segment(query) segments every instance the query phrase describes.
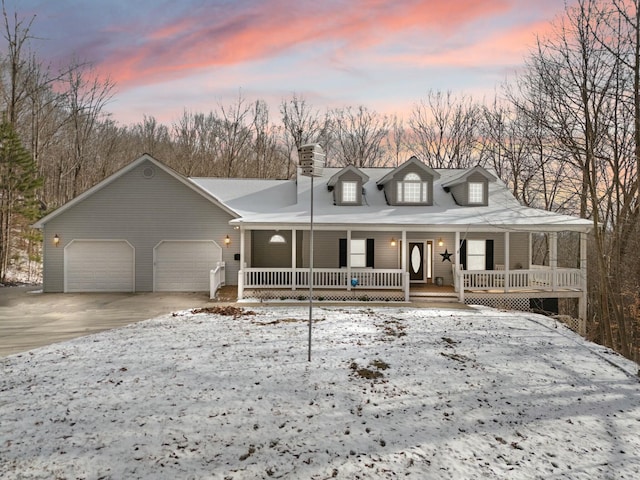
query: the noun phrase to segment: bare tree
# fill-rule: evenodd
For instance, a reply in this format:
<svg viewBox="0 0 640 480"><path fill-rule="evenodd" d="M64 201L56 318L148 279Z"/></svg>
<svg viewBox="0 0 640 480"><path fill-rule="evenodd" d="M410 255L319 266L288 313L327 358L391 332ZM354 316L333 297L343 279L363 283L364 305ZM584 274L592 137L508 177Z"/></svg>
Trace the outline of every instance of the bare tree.
<svg viewBox="0 0 640 480"><path fill-rule="evenodd" d="M627 95L633 83L623 69L622 55L614 54L622 48L620 23L616 19L610 2L598 0L578 0L574 6L567 8L566 17L556 24L554 36L539 40L538 47L529 64L532 91L544 102L544 115L537 118L554 140L547 151L572 165L580 181L577 191L580 198L580 214L593 220L593 248L592 279L590 304L599 329L600 339L606 344L619 349L627 357L631 352L627 322L624 316L619 274L621 238L628 236L619 229L628 222L622 222L637 192L637 163L630 144L629 134L635 131L627 126L635 121L635 106L626 99L636 97Z"/></svg>
<svg viewBox="0 0 640 480"><path fill-rule="evenodd" d="M435 168L466 168L480 162L480 153L478 141L478 132L481 116L480 108L471 98L464 95L456 98L451 91L443 92L430 90L425 98L414 106L409 122L413 135L413 141L416 152L426 163Z"/></svg>
<svg viewBox="0 0 640 480"><path fill-rule="evenodd" d="M385 162L397 167L402 161L409 157L408 152L409 148L408 141L408 134L403 119L394 114L390 120L390 125L388 134L386 138L386 150L389 161Z"/></svg>
<svg viewBox="0 0 640 480"><path fill-rule="evenodd" d="M287 176L290 177L295 171L295 159L297 159L297 149L302 145L309 143L321 143L327 155L328 162L331 162L331 152L332 148L331 133L331 122L328 114L323 115L317 110L310 106L304 98L294 93L290 100L283 100L280 105L281 120L284 127L284 143L287 150L290 162L287 168Z"/></svg>
<svg viewBox="0 0 640 480"><path fill-rule="evenodd" d="M269 110L267 104L262 100L256 100L254 104L253 117L254 143L254 152L255 166L250 170L255 171L256 178L288 178L287 168L289 164L289 157L283 150L279 144L279 138L281 133L280 129L271 124L269 120Z"/></svg>
<svg viewBox="0 0 640 480"><path fill-rule="evenodd" d="M70 177L70 185L69 198L73 198L91 185L91 181L83 181L82 172L95 159L96 153L92 148L93 135L99 122L105 118L106 114L104 108L111 99L115 85L108 78L104 79L99 78L90 68L80 66L70 69L65 80L65 94L63 102L63 107L67 115L65 127L68 137L68 153L70 161L68 168L68 173Z"/></svg>
<svg viewBox="0 0 640 480"><path fill-rule="evenodd" d="M363 106L355 108L349 107L333 111L334 136L336 140L336 158L339 165L353 165L357 167L375 167L383 165L385 161L385 145L384 141L388 135L390 127L390 122L388 117L369 110Z"/></svg>
<svg viewBox="0 0 640 480"><path fill-rule="evenodd" d="M217 160L221 165L224 177L246 176L245 165L252 143L252 109L243 96L239 94L237 101L227 106L219 105L220 115L219 129L215 143Z"/></svg>
<svg viewBox="0 0 640 480"><path fill-rule="evenodd" d="M171 140L168 128L164 125L158 122L156 118L152 116L143 115L143 121L135 124L130 127L130 131L132 138L136 145L136 153L130 157L132 158L143 152L151 155L157 158L167 158L170 156Z"/></svg>

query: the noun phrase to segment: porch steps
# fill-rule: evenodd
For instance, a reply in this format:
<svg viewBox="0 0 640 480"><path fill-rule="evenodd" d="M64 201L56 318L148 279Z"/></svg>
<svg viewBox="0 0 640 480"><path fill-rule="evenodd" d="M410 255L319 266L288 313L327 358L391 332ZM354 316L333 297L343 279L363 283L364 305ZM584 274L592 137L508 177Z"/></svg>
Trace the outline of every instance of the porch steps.
<svg viewBox="0 0 640 480"><path fill-rule="evenodd" d="M451 303L455 303L459 302L457 294L453 292L444 292L440 293L434 292L411 292L409 298L410 302L434 302Z"/></svg>

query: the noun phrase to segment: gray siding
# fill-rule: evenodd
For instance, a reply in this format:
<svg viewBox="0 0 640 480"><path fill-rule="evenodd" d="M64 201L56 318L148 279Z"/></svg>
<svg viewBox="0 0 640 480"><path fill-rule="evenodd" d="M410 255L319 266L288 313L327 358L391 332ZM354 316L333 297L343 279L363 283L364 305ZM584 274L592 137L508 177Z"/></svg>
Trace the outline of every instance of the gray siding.
<svg viewBox="0 0 640 480"><path fill-rule="evenodd" d="M454 198L457 204L464 206L469 206L468 186L469 182L476 183L482 183L484 190L484 197L485 201L483 205L488 205L488 181L486 177L480 173L476 172L468 177L466 181L460 184L450 187L450 191ZM481 204L472 204L476 206Z"/></svg>
<svg viewBox="0 0 640 480"><path fill-rule="evenodd" d="M527 269L529 266L529 234L525 232L512 232L510 235L510 263L509 267L511 270L520 269ZM492 239L494 242L494 264L505 264L505 237L503 233L470 233L465 236L461 236L461 239L465 238L472 239Z"/></svg>
<svg viewBox="0 0 640 480"><path fill-rule="evenodd" d="M375 247L374 265L378 269L394 269L400 267L399 246L398 235L390 232L358 232L352 232L352 239L366 239L373 238ZM321 268L339 268L339 238L347 238L347 231L314 231L314 267ZM299 260L298 267L304 268L308 268L309 250L309 231L303 231L301 241L298 246L300 255L298 257ZM391 246L391 237L396 238L397 244L396 248Z"/></svg>
<svg viewBox="0 0 640 480"><path fill-rule="evenodd" d="M136 291L153 291L153 248L162 240L212 240L222 247L223 259L226 263L226 284L237 284L238 261L233 260L234 253L239 253L240 241L238 232L228 225L230 215L150 162L143 162L137 167L111 182L103 188L48 222L44 229L44 290L48 292L63 292L63 258L64 246L74 239L125 239L134 246L136 266L135 285ZM142 171L151 165L156 175L148 179L143 176ZM54 234L60 235L60 246L56 248L51 244ZM224 247L224 237L230 235L231 243L229 247Z"/></svg>
<svg viewBox="0 0 640 480"><path fill-rule="evenodd" d="M292 231L278 231L270 230L266 231L260 230L252 231L251 252L251 257L253 260L252 266L258 268L291 268L292 264L291 258L292 246ZM284 237L287 242L283 244L273 244L269 243L270 238L276 233Z"/></svg>
<svg viewBox="0 0 640 480"><path fill-rule="evenodd" d="M337 205L362 205L362 177L355 172L351 171L348 171L341 175L334 188L333 195L334 193L334 203ZM349 181L356 182L356 203L342 203L342 193L343 181Z"/></svg>

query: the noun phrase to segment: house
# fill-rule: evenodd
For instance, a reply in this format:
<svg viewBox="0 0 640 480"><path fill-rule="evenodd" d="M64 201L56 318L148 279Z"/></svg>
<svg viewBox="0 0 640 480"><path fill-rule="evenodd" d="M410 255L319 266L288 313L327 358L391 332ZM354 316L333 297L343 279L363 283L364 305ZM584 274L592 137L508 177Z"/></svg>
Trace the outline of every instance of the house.
<svg viewBox="0 0 640 480"><path fill-rule="evenodd" d="M479 166L469 169L432 169L414 157L395 168L324 168L321 178L298 175L294 180L186 178L146 154L36 223L44 232L44 292L113 291L214 291L220 284L237 285L239 298L307 298L310 278L310 250L313 242L313 297L329 299L350 298L408 301L426 286L442 286L442 291L464 302L527 308L533 299L577 298L581 318L586 315L586 237L592 225L588 220L522 206L495 174ZM558 235L571 232L580 239L579 255L571 265L558 266ZM539 233L548 234L548 263L534 266L532 240ZM311 224L311 199L313 195L313 220Z"/></svg>

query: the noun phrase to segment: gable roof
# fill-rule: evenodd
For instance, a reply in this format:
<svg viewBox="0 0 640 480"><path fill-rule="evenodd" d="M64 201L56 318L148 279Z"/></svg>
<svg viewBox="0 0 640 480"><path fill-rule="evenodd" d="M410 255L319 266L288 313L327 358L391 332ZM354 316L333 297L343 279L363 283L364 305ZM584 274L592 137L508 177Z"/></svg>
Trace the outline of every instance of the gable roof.
<svg viewBox="0 0 640 480"><path fill-rule="evenodd" d="M489 182L495 182L498 178L486 170L486 169L479 165L478 165L470 169L463 171L458 175L445 182L442 183L442 187L446 189L447 188L466 182L469 177L476 173L478 173L485 177Z"/></svg>
<svg viewBox="0 0 640 480"><path fill-rule="evenodd" d="M399 166L393 169L387 174L379 180L378 179L377 185L382 186L386 184L390 180L399 172L411 165L416 165L425 172L431 175L434 180L440 178L440 174L419 160L416 156L412 156L405 162Z"/></svg>
<svg viewBox="0 0 640 480"><path fill-rule="evenodd" d="M335 174L331 177L327 183L327 186L330 187L334 186L343 175L348 172L352 172L359 176L362 180L363 184L369 180L369 177L359 169L352 165L349 165L340 170Z"/></svg>
<svg viewBox="0 0 640 480"><path fill-rule="evenodd" d="M229 214L237 219L240 215L220 200L214 195L167 166L155 159L150 155L145 153L137 159L71 200L58 208L33 224L33 228L42 228L47 223L81 202L126 174L145 162L149 162L172 177Z"/></svg>
<svg viewBox="0 0 640 480"><path fill-rule="evenodd" d="M444 169L432 170L414 157L397 168L357 168L363 179L363 203L357 206L334 205L333 194L326 187L327 183L345 172L345 168L324 168L322 175L315 183L298 172L297 178L292 180L278 180L235 178L186 178L145 153L144 155L34 224L38 228L143 163L148 161L232 216L230 225L264 228L309 228L311 188L313 184L314 206L314 221L321 228L394 231L401 229L420 231L484 231L488 229L532 231L543 229L547 231L576 230L586 232L593 228L590 220L524 206L513 196L505 184L492 172L482 169ZM389 206L379 188L382 182L389 179L405 166L417 162L428 172L434 172L433 205L425 206ZM462 181L475 171L483 171L494 179L488 183L489 204L483 206L465 207L456 204L451 194L441 187Z"/></svg>

